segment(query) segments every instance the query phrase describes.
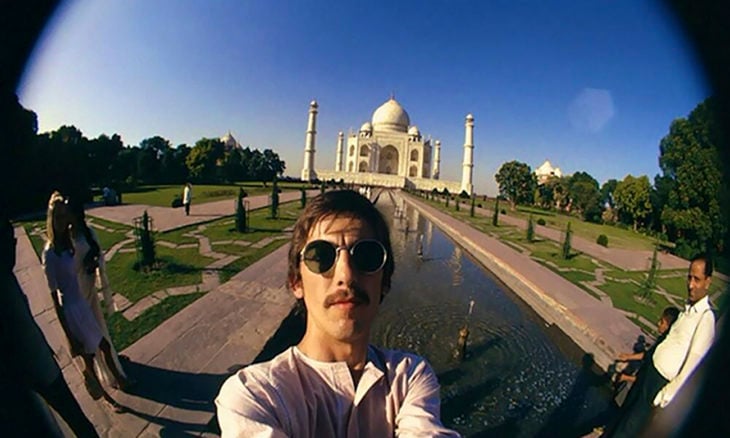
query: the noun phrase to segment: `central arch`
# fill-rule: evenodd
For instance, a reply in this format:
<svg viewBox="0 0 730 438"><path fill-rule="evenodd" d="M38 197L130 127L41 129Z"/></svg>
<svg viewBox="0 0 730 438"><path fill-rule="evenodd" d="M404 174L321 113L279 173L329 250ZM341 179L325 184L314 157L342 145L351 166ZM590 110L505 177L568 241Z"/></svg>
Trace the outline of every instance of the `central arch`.
<svg viewBox="0 0 730 438"><path fill-rule="evenodd" d="M391 174L397 174L399 159L398 151L395 147L391 145L387 145L381 149L380 154L378 166L378 173Z"/></svg>

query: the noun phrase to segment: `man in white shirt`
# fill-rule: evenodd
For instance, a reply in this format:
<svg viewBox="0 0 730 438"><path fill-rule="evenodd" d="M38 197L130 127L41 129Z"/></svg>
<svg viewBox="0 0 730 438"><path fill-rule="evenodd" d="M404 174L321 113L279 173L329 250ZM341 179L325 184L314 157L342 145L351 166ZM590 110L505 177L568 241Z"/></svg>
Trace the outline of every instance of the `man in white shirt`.
<svg viewBox="0 0 730 438"><path fill-rule="evenodd" d="M370 329L380 304L390 287L394 263L388 228L380 212L362 195L350 190L323 193L309 203L295 225L289 255L288 286L306 309L306 331L300 343L269 361L244 368L225 382L216 400L218 419L223 437L254 436L280 437L291 436L314 437L457 436L456 432L444 428L440 421L439 385L432 369L422 357L402 352L382 349L369 344Z"/></svg>
<svg viewBox="0 0 730 438"><path fill-rule="evenodd" d="M192 184L188 182L184 187L183 196L183 203L186 216L190 214L190 208L192 200Z"/></svg>
<svg viewBox="0 0 730 438"><path fill-rule="evenodd" d="M687 277L688 298L685 307L665 338L655 349L651 358L641 370L634 387L627 397L622 414L615 427L607 435L633 437L640 433L650 416L653 407L664 408L669 404L708 351L714 338L715 330L715 319L707 295L712 278L713 266L710 258L706 256L697 256L691 262Z"/></svg>

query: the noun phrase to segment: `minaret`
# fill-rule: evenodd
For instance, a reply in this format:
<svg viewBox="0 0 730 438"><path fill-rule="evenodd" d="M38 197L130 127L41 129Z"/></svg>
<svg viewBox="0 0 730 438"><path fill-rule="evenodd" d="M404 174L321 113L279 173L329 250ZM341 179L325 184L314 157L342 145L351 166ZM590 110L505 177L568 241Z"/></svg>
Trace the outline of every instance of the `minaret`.
<svg viewBox="0 0 730 438"><path fill-rule="evenodd" d="M432 172L432 179L438 180L440 176L440 154L441 144L440 140L435 140L434 157L434 166Z"/></svg>
<svg viewBox="0 0 730 438"><path fill-rule="evenodd" d="M315 99L310 104L309 110L308 127L306 133L305 148L304 163L302 171L301 178L304 181L311 181L317 178L314 168L315 145L316 129L316 118L318 105Z"/></svg>
<svg viewBox="0 0 730 438"><path fill-rule="evenodd" d="M343 144L344 146L344 134L341 130L338 134L338 141L337 145L336 156L335 171L340 173L343 169L342 168Z"/></svg>
<svg viewBox="0 0 730 438"><path fill-rule="evenodd" d="M472 176L473 170L473 135L474 119L471 113L466 116L465 129L465 139L464 150L463 169L461 186L461 190L467 192L470 196L473 192Z"/></svg>

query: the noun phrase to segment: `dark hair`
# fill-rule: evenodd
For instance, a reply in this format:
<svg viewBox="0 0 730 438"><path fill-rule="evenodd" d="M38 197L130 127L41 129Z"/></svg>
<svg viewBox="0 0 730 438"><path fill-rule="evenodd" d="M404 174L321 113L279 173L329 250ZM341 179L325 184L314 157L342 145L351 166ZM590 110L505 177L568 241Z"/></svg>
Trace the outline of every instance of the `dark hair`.
<svg viewBox="0 0 730 438"><path fill-rule="evenodd" d="M704 271L705 277L711 277L713 273L713 263L711 257L707 254L700 254L691 259L690 265L697 261L703 261L705 266Z"/></svg>
<svg viewBox="0 0 730 438"><path fill-rule="evenodd" d="M666 319L670 326L676 321L678 317L680 312L679 309L673 306L672 306L665 308L662 313L662 318Z"/></svg>
<svg viewBox="0 0 730 438"><path fill-rule="evenodd" d="M97 262L93 262L101 256L101 249L99 244L93 236L90 229L87 224L85 218L85 211L82 203L75 198L71 197L68 202L69 210L75 219L75 225L79 226L80 228L79 232L83 235L90 247L89 252L86 254L84 262L90 267L93 263L99 263Z"/></svg>
<svg viewBox="0 0 730 438"><path fill-rule="evenodd" d="M321 220L328 217L353 217L363 221L375 232L375 238L383 244L387 253L387 259L383 269L382 292L384 296L389 291L391 284L391 278L395 268L394 260L388 227L382 215L367 198L352 190L337 190L321 194L309 201L295 224L288 256L288 266L287 283L290 288L301 280L300 263L300 254L306 242L313 227Z"/></svg>

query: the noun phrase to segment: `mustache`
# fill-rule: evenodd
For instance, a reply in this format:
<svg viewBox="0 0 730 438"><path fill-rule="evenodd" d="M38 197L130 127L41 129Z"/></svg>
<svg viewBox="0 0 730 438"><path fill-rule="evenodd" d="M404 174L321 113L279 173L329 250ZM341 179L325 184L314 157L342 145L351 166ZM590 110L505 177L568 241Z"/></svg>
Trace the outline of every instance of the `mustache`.
<svg viewBox="0 0 730 438"><path fill-rule="evenodd" d="M326 297L324 304L326 308L331 306L338 302L348 301L352 301L357 304L361 304L370 305L370 299L367 293L362 289L356 286L351 286L344 290L340 291Z"/></svg>

